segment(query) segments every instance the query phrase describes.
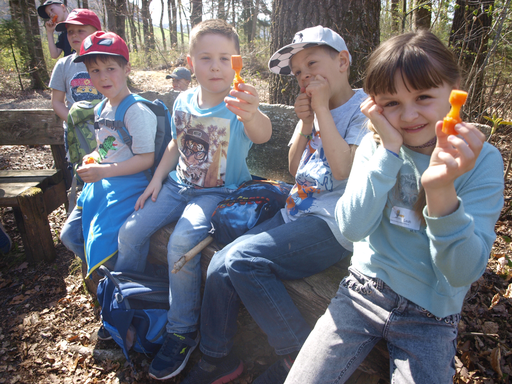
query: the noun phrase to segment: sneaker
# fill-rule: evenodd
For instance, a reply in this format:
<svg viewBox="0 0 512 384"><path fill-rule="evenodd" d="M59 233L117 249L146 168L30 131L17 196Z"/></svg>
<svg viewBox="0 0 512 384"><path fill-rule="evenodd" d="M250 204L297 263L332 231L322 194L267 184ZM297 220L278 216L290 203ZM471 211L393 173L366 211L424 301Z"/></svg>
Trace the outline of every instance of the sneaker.
<svg viewBox="0 0 512 384"><path fill-rule="evenodd" d="M230 355L228 356L215 365L205 361L203 357L192 369L186 378L180 384L221 384L230 382L240 376L243 371L244 366L241 360Z"/></svg>
<svg viewBox="0 0 512 384"><path fill-rule="evenodd" d="M102 324L101 326L97 332L97 338L100 340L106 341L107 340L112 340L112 337L105 327Z"/></svg>
<svg viewBox="0 0 512 384"><path fill-rule="evenodd" d="M268 369L261 374L257 379L253 381L253 384L280 384L284 383L293 363L291 358L288 354L287 356L279 360L268 368Z"/></svg>
<svg viewBox="0 0 512 384"><path fill-rule="evenodd" d="M196 347L199 341L199 335L197 331L185 334L167 333L163 345L153 360L149 369L149 376L158 380L166 380L179 374L185 367L192 352Z"/></svg>
<svg viewBox="0 0 512 384"><path fill-rule="evenodd" d="M12 246L12 242L9 236L5 230L1 223L0 224L0 253L3 254L7 254L10 250Z"/></svg>

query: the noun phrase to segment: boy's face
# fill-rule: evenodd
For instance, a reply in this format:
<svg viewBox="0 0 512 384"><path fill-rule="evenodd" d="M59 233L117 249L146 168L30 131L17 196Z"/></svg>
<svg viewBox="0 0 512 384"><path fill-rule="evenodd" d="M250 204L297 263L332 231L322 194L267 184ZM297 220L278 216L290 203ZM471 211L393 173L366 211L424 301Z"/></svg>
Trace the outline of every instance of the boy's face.
<svg viewBox="0 0 512 384"><path fill-rule="evenodd" d="M297 79L301 88L307 88L310 82L316 75L320 75L326 79L331 86L335 85L339 74L347 70L341 65L348 63L348 52L342 52L337 55L331 55L328 49L316 46L304 49L300 51L292 57L290 61L292 72Z"/></svg>
<svg viewBox="0 0 512 384"><path fill-rule="evenodd" d="M57 22L61 22L65 20L66 19L65 14L66 9L64 5L62 4L50 4L45 7L45 10L50 19L50 20L55 16L57 16Z"/></svg>
<svg viewBox="0 0 512 384"><path fill-rule="evenodd" d="M189 85L190 81L189 81L185 79L177 79L173 78L172 81L172 86L174 90L179 91L183 91L187 90Z"/></svg>
<svg viewBox="0 0 512 384"><path fill-rule="evenodd" d="M129 94L129 90L127 86L127 77L131 70L130 62L123 67L114 60L108 59L104 62L98 59L96 61L88 64L87 69L92 82L96 89L109 99L111 105L117 105L121 101Z"/></svg>
<svg viewBox="0 0 512 384"><path fill-rule="evenodd" d="M235 73L231 66L231 56L238 54L233 41L225 36L216 34L205 34L198 39L193 49L187 57L187 60L194 72L197 80L203 92L214 94L229 93L230 89Z"/></svg>
<svg viewBox="0 0 512 384"><path fill-rule="evenodd" d="M95 32L96 32L96 28L90 25L82 25L66 24L66 28L69 42L71 46L76 52L80 52L80 48L82 43L85 38Z"/></svg>

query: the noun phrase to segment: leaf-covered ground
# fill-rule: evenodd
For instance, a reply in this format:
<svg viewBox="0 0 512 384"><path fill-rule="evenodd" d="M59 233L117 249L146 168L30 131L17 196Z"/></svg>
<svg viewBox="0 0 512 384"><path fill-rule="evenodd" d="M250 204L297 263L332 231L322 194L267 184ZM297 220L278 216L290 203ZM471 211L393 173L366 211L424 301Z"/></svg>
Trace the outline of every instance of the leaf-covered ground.
<svg viewBox="0 0 512 384"><path fill-rule="evenodd" d="M50 223L56 244L57 258L54 263L33 265L27 263L24 257L22 244L10 208L0 208L1 220L14 241L14 248L7 256L0 256L0 383L157 383L146 375L151 359L141 354L132 353L134 368L125 365L121 352L114 342L98 341L95 333L99 325L99 310L93 297L84 288L79 262L57 239L66 217L66 211L62 207L51 214ZM472 287L465 301L460 326L456 364L457 372L454 383L510 383L512 371L512 325L509 320L512 314L512 210L508 210L512 202L511 184L506 182L505 207L496 227L497 238L485 273ZM265 337L246 312L242 310L238 325L245 330L238 334L235 347L246 366L244 373L235 383L249 383L276 358ZM53 166L49 147L0 146L0 169L49 168ZM51 108L48 92L27 92L21 98L19 93L0 92L0 107ZM165 82L165 72L136 72L132 77L134 86L140 90L156 90L164 93L170 84ZM493 143L500 149L506 162L510 154L512 129L505 129L493 138ZM378 379L363 376L353 379L353 383L377 383ZM200 353L195 351L185 372L198 360ZM179 383L184 376L180 375L167 383Z"/></svg>

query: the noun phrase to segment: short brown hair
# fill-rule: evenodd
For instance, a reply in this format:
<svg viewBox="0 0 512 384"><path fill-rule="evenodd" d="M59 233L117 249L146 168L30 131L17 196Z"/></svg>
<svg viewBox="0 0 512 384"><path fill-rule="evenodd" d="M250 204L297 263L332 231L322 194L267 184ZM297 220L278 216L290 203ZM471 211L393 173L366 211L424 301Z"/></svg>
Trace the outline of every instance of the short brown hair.
<svg viewBox="0 0 512 384"><path fill-rule="evenodd" d="M195 26L192 30L190 35L189 46L189 52L191 52L201 36L208 34L215 34L220 35L232 40L235 46L235 49L238 54L240 53L240 48L239 37L234 27L229 24L225 21L220 19L210 19L201 22Z"/></svg>
<svg viewBox="0 0 512 384"><path fill-rule="evenodd" d="M454 87L461 77L460 71L453 53L434 34L427 30L419 30L421 31L402 34L391 38L381 44L371 55L369 59L364 84L364 89L366 93L372 96L385 93L395 94L395 73L399 72L406 86L410 85L414 90L421 90L439 87L444 83Z"/></svg>
<svg viewBox="0 0 512 384"><path fill-rule="evenodd" d="M96 54L91 54L89 55L85 55L83 59L84 64L88 69L90 65L95 64L99 61L98 60L102 62L102 63L106 63L110 60L111 60L117 63L121 68L125 68L125 67L128 63L128 62L124 57L116 55Z"/></svg>

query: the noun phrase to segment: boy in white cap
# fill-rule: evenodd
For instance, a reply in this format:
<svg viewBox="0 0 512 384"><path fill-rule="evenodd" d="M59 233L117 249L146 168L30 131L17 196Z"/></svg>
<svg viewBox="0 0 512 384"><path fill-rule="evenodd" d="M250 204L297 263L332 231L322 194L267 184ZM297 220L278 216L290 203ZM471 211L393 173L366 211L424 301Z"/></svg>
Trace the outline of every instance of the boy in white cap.
<svg viewBox="0 0 512 384"><path fill-rule="evenodd" d="M292 43L275 52L269 63L270 70L279 74L295 76L302 90L295 103L295 111L300 120L290 143L289 168L297 180L288 197L286 206L271 219L254 228L215 254L209 265L201 313L201 350L204 356L181 384L203 383L226 383L238 377L243 371L242 361L231 351L236 331L238 308L241 301L267 336L269 342L281 358L253 382L257 384L283 383L298 352L311 330L292 300L281 280L300 279L320 272L351 254L352 246L342 235L336 225L334 215L336 203L343 194L350 171L354 152L365 133L364 125L366 120L359 107L367 95L361 90L352 90L348 80L351 58L344 40L335 32L320 25L297 32Z"/></svg>
<svg viewBox="0 0 512 384"><path fill-rule="evenodd" d="M166 76L167 79L172 78L172 90L181 92L187 90L191 81L191 73L187 68L183 67L178 67L174 69L172 74Z"/></svg>

